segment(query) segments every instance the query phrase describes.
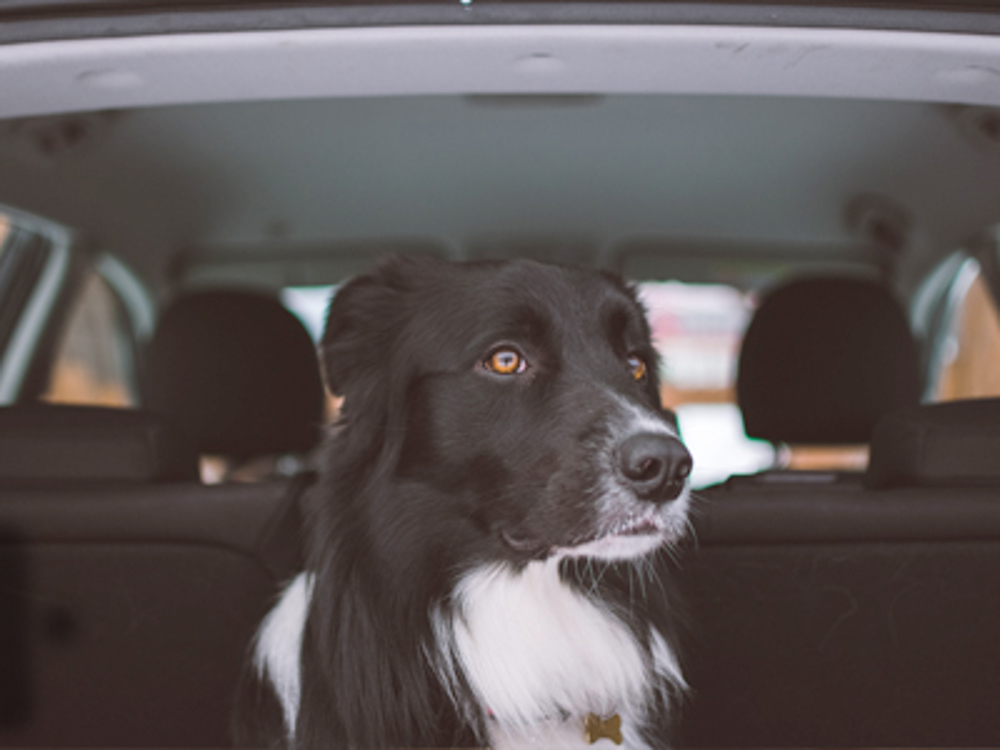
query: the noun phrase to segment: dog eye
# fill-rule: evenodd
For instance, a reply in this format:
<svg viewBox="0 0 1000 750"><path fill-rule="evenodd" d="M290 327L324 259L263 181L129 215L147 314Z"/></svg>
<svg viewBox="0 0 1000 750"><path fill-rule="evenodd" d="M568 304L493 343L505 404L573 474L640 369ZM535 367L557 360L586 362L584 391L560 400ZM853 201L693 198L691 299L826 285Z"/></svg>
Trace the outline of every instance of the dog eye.
<svg viewBox="0 0 1000 750"><path fill-rule="evenodd" d="M498 374L505 375L518 374L524 372L527 367L527 363L521 354L514 350L509 348L501 348L493 352L484 363L485 367L489 370Z"/></svg>
<svg viewBox="0 0 1000 750"><path fill-rule="evenodd" d="M627 360L631 374L636 381L640 381L644 380L647 374L647 366L644 360L640 357L636 355L630 355Z"/></svg>

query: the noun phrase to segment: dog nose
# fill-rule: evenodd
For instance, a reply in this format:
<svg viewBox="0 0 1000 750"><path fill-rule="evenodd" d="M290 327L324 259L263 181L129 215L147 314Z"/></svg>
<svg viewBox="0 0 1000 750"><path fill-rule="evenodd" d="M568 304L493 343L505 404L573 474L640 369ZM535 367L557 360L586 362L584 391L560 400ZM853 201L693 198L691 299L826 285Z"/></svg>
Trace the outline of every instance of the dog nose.
<svg viewBox="0 0 1000 750"><path fill-rule="evenodd" d="M674 499L679 496L692 469L692 460L690 454L683 444L674 437L653 433L638 433L626 439L621 445L619 455L621 473L640 499L653 502L663 502Z"/></svg>

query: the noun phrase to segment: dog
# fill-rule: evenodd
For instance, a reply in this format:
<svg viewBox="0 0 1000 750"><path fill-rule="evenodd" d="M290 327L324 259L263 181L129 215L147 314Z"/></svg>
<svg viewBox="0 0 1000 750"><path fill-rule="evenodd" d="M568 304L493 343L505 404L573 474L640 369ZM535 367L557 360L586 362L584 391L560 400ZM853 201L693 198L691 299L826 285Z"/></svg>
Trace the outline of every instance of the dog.
<svg viewBox="0 0 1000 750"><path fill-rule="evenodd" d="M636 291L614 274L524 261L461 263L395 258L340 288L331 304L320 348L328 387L345 398L340 419L330 428L307 525L306 571L291 582L258 631L241 711L239 744L322 750L403 747L580 748L621 743L634 750L665 748L686 687L678 657L676 600L652 562L659 550L673 551L687 534L691 457L679 438L675 418L660 406L657 356Z"/></svg>

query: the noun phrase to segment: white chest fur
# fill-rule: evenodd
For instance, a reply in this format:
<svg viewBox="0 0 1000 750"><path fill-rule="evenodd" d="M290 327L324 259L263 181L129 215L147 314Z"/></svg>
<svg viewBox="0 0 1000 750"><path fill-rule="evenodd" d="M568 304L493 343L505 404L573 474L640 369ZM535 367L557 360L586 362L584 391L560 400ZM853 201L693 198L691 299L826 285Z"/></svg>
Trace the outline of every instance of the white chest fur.
<svg viewBox="0 0 1000 750"><path fill-rule="evenodd" d="M531 563L519 572L503 566L484 567L468 573L456 588L456 613L451 617L435 614L435 627L446 671L452 675L460 668L480 704L490 716L490 745L496 750L511 748L598 748L609 740L590 746L584 741L584 717L591 712L603 716L619 713L626 747L635 750L646 747L637 734L653 691L662 678L683 687L676 660L659 633L651 632L651 650L638 643L629 628L608 610L561 582L557 561Z"/></svg>

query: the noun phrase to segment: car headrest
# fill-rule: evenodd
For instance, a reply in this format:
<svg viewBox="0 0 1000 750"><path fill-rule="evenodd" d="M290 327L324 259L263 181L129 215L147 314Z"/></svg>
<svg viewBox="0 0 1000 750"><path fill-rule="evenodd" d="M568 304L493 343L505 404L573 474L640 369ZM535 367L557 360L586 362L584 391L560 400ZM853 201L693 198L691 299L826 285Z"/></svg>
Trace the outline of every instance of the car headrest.
<svg viewBox="0 0 1000 750"><path fill-rule="evenodd" d="M870 488L913 485L950 485L1000 483L1000 398L959 401L912 407L897 411L880 420L874 431L870 449L870 459L865 481Z"/></svg>
<svg viewBox="0 0 1000 750"><path fill-rule="evenodd" d="M271 454L306 453L318 442L323 417L324 395L316 349L304 325L275 298L259 293L233 290L208 290L188 293L175 299L164 311L145 355L142 391L145 407L172 416L190 433L200 454L220 455L241 460Z"/></svg>
<svg viewBox="0 0 1000 750"><path fill-rule="evenodd" d="M183 431L162 416L142 411L94 407L33 405L0 408L0 481L25 482L137 482L198 481L198 457Z"/></svg>
<svg viewBox="0 0 1000 750"><path fill-rule="evenodd" d="M764 299L746 331L739 360L736 391L747 435L772 441L799 444L847 444L868 442L875 422L886 413L919 401L918 352L903 311L884 284L864 279L816 278L795 280L774 290Z"/></svg>

